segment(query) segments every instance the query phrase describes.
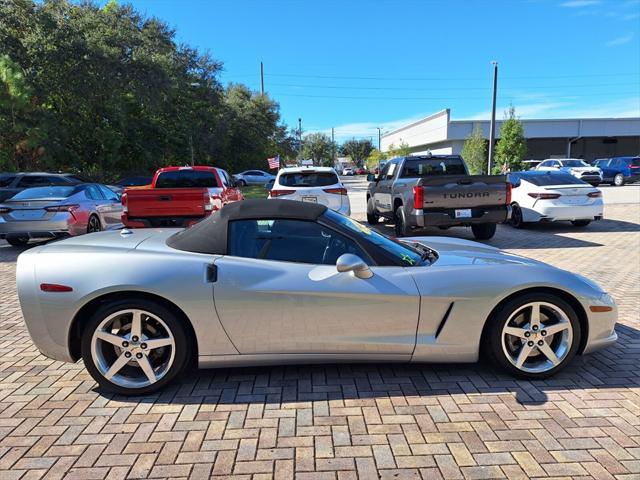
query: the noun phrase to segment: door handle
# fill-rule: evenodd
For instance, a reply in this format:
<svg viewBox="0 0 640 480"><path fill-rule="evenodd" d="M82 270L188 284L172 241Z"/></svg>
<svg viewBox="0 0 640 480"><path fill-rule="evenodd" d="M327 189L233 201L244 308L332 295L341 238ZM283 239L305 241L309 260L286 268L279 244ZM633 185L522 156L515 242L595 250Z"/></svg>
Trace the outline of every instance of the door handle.
<svg viewBox="0 0 640 480"><path fill-rule="evenodd" d="M206 274L206 278L208 283L214 283L217 281L218 273L218 269L216 265L212 263L212 264L207 265Z"/></svg>

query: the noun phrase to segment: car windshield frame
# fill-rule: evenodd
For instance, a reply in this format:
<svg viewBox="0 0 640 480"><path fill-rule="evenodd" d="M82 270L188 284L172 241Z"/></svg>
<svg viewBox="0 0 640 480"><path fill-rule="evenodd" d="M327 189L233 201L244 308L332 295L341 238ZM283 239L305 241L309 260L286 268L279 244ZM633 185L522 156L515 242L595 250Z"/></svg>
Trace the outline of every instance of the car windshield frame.
<svg viewBox="0 0 640 480"><path fill-rule="evenodd" d="M10 199L13 200L43 200L53 198L68 198L77 192L78 186L53 186L48 186L28 188L19 192ZM43 191L41 196L39 191Z"/></svg>
<svg viewBox="0 0 640 480"><path fill-rule="evenodd" d="M329 209L327 209L318 219L326 219L331 223L343 228L362 242L372 245L378 249L382 250L387 257L391 257L396 266L409 267L414 267L428 265L432 264L427 257L416 248L414 248L406 243L389 237L356 221L351 218Z"/></svg>

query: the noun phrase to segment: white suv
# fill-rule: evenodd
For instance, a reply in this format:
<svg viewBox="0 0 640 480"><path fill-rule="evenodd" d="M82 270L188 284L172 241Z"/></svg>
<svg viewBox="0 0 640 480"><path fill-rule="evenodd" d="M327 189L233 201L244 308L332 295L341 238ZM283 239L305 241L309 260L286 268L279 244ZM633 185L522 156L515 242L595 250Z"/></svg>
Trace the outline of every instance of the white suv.
<svg viewBox="0 0 640 480"><path fill-rule="evenodd" d="M276 198L324 204L329 208L345 215L350 215L350 203L346 189L339 179L335 169L328 167L287 167L279 170L272 189L268 198Z"/></svg>

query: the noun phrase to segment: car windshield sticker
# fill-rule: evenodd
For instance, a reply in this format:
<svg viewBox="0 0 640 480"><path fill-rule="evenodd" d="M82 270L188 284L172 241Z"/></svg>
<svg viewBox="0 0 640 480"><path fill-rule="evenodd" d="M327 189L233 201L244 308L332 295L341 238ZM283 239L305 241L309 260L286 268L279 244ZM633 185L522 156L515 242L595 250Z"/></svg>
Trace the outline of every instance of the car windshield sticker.
<svg viewBox="0 0 640 480"><path fill-rule="evenodd" d="M371 235L371 230L362 224L348 217L346 217L349 224L351 226L358 230L367 235Z"/></svg>
<svg viewBox="0 0 640 480"><path fill-rule="evenodd" d="M414 260L408 255L403 253L402 255L401 253L401 259L406 262L410 265L414 265L415 264L415 260Z"/></svg>

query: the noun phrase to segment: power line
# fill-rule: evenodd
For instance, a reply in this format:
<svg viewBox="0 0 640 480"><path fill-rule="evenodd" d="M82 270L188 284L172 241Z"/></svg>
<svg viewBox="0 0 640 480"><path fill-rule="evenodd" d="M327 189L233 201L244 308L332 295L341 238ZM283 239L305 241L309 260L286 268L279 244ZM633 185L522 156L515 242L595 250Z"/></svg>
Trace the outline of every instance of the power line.
<svg viewBox="0 0 640 480"><path fill-rule="evenodd" d="M283 96L309 98L351 99L362 100L474 100L487 99L483 96L475 97L397 97L349 96L327 95L297 94L272 92L272 96L277 97ZM578 97L582 98L595 97L601 97L603 93L594 93L592 94L579 94L545 95L543 100L556 99L569 99ZM624 95L638 95L636 90L631 92L610 92L607 96ZM507 96L502 96L502 98L511 99L515 97L512 94Z"/></svg>
<svg viewBox="0 0 640 480"><path fill-rule="evenodd" d="M410 81L425 81L434 80L438 81L447 80L487 80L487 77L404 77L383 77L361 76L320 75L295 74L287 73L270 73L265 76L281 77L304 78L338 79L355 80L387 80ZM580 78L603 77L630 76L639 77L640 73L636 72L628 72L626 73L612 73L590 74L553 75L554 78ZM504 78L506 79L523 79L540 78L549 79L549 74L536 76L532 75L518 76L510 76Z"/></svg>

